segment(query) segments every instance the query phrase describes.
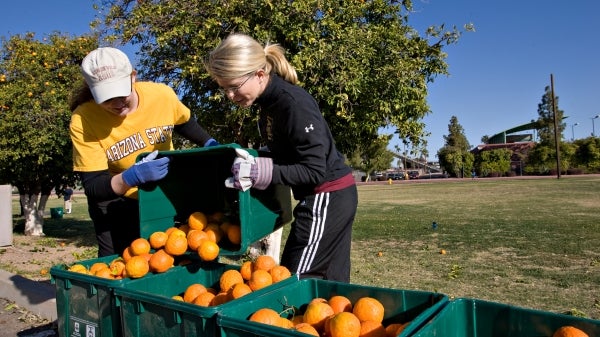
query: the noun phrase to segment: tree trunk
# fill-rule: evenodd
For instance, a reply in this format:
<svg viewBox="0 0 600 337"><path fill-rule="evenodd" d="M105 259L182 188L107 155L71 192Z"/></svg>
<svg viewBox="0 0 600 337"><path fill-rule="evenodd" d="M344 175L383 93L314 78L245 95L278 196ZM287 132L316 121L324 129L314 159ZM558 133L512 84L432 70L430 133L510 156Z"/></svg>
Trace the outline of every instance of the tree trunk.
<svg viewBox="0 0 600 337"><path fill-rule="evenodd" d="M44 213L42 208L41 212L38 208L38 200L40 193L40 188L37 189L33 189L28 192L23 191L19 189L21 204L23 207L25 221L24 234L27 236L44 236L43 230L44 218Z"/></svg>

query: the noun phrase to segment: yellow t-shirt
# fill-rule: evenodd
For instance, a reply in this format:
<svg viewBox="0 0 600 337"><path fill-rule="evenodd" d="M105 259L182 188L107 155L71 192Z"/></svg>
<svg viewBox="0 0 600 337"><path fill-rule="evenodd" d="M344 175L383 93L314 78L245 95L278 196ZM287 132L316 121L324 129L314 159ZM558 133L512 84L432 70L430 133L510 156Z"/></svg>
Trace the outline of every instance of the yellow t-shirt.
<svg viewBox="0 0 600 337"><path fill-rule="evenodd" d="M135 82L135 89L139 97L139 102L136 110L124 117L117 116L105 110L93 101L82 104L73 112L70 125L70 132L73 145L73 155L74 171L81 172L99 171L108 169L111 175L119 174L134 164L136 159L139 154L156 150L163 151L173 149L172 138L174 125L182 124L188 121L190 117L190 111L184 104L180 102L174 91L166 85L152 82ZM124 195L130 197L137 197L137 188L132 188Z"/></svg>

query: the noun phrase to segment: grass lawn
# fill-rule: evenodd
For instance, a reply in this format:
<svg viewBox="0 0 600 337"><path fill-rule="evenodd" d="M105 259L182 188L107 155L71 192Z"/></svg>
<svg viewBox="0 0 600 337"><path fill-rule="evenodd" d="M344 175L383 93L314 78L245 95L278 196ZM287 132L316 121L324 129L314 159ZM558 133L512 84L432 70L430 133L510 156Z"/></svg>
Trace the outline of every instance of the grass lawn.
<svg viewBox="0 0 600 337"><path fill-rule="evenodd" d="M359 185L359 206L354 226L351 282L370 286L441 292L452 297L470 297L555 312L567 312L600 320L600 176L565 176L561 178L529 179L486 179L440 180ZM80 253L72 254L75 259L94 258L96 253L92 226L88 216L85 196L77 194L72 213L59 220L49 218L50 207L62 207L62 199L51 198L48 204L44 238L35 238L48 248L50 239L75 245ZM14 234L16 243L22 236L23 220L19 219ZM14 199L13 213L18 215L18 200ZM19 266L11 266L15 272L19 272ZM436 229L431 228L434 221L438 224ZM7 269L3 261L0 268ZM289 225L284 231L285 238Z"/></svg>
<svg viewBox="0 0 600 337"><path fill-rule="evenodd" d="M454 297L471 297L556 312L570 312L600 319L600 177L570 176L561 178L488 180L484 179L444 180L406 184L365 185L359 186L359 209L354 227L351 282L376 286L441 292ZM437 222L437 229L432 228L432 222Z"/></svg>

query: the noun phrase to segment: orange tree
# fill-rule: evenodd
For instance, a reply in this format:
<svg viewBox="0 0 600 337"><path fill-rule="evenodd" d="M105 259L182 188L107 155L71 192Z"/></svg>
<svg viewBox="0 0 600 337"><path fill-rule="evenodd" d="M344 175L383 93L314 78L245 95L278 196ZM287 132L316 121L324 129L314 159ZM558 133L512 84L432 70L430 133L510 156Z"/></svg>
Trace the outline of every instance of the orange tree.
<svg viewBox="0 0 600 337"><path fill-rule="evenodd" d="M79 65L84 56L97 45L97 39L91 36L72 37L58 33L51 34L41 39L36 39L34 32L21 35L15 35L1 40L2 44L0 51L0 135L0 183L18 187L21 203L26 220L25 235L42 235L43 211L51 189L56 188L59 193L63 184L73 184L75 180L72 172L71 147L68 129L71 114L68 107L69 95L75 83L81 80Z"/></svg>
<svg viewBox="0 0 600 337"><path fill-rule="evenodd" d="M352 0L330 1L317 0L295 1L284 0L252 1L245 0L213 1L190 0L186 1L95 0L104 15L105 37L140 46L139 61L141 75L152 80L167 82L179 92L184 103L196 113L200 121L222 142L235 141L242 144L259 144L255 123L256 113L230 105L204 70L203 60L221 39L233 32L247 33L261 42L279 43L288 53L289 60L297 69L301 85L316 97L336 139L336 143L341 152L348 154L358 148L364 148L377 139L379 128L383 126L397 127L401 135L410 135L411 143L416 144L425 135L422 119L430 110L426 102L427 86L436 76L447 72L445 46L457 42L461 32L455 28L448 30L442 26L433 26L422 36L408 24L412 5L411 0L360 1Z"/></svg>

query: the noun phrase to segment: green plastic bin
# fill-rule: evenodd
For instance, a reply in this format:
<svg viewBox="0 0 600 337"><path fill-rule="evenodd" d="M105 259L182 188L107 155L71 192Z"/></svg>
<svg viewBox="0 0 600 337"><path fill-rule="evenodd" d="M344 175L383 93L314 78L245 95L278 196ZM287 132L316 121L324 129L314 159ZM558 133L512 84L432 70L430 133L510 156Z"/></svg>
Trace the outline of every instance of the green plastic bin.
<svg viewBox="0 0 600 337"><path fill-rule="evenodd" d="M250 244L259 240L291 220L291 193L289 187L274 185L263 191L254 189L250 189L244 192L225 187L224 182L228 177L232 176L231 167L236 156L235 148L241 148L237 143L212 147L160 152L158 157L170 156L169 171L165 178L157 182L144 185L139 191L140 226L141 236L147 239L154 231L163 231L177 223L186 223L190 214L196 211L201 211L207 214L222 211L241 225L241 244L233 245L224 240L220 242L220 255L228 256L244 254ZM251 149L245 149L256 156L257 152Z"/></svg>
<svg viewBox="0 0 600 337"><path fill-rule="evenodd" d="M448 299L446 295L429 292L371 287L337 282L317 279L303 279L284 287L278 287L261 296L246 299L236 305L225 308L218 313L217 324L220 328L222 337L244 337L261 336L265 337L306 336L305 334L287 329L270 326L247 320L255 311L261 308L271 308L280 313L288 309L289 314L283 317L292 317L290 308L304 312L306 304L316 297L328 298L334 295L342 295L347 297L354 303L361 297L369 296L378 299L383 304L385 309L384 324L412 322L405 327L400 336L408 336L415 330L430 319Z"/></svg>
<svg viewBox="0 0 600 337"><path fill-rule="evenodd" d="M64 211L62 207L58 207L54 208L50 208L50 214L52 219L59 219L63 218Z"/></svg>
<svg viewBox="0 0 600 337"><path fill-rule="evenodd" d="M60 336L88 336L117 337L121 336L121 305L113 290L117 288L127 287L138 282L145 283L154 283L160 285L165 275L177 272L185 266L176 266L164 273L150 273L139 279L126 278L118 280L112 280L75 272L68 271L68 267L64 264L53 266L50 271L51 282L55 284L56 290L56 297L58 332ZM118 255L104 257L76 262L89 269L94 263L99 262L109 263L120 256Z"/></svg>
<svg viewBox="0 0 600 337"><path fill-rule="evenodd" d="M172 296L182 294L192 283L200 283L207 287L218 289L221 274L227 270L232 269L239 270L240 266L215 263L194 263L164 274L152 279L141 278L122 288L114 289L115 296L120 304L122 328L122 335L126 337L164 337L219 336L219 330L216 324L216 316L218 312L229 306L237 307L238 303L261 295L273 288L284 287L297 282L297 277L292 277L234 300L218 306L204 307L172 299Z"/></svg>
<svg viewBox="0 0 600 337"><path fill-rule="evenodd" d="M60 336L93 336L112 337L121 336L120 329L120 319L119 306L114 297L112 290L116 287L123 287L131 279L113 280L105 279L85 274L68 271L66 265L58 265L51 268L50 272L52 280L56 287L56 297L58 332ZM119 256L114 255L106 257L78 262L88 268L96 262L102 262L109 263Z"/></svg>
<svg viewBox="0 0 600 337"><path fill-rule="evenodd" d="M527 309L494 302L472 299L460 298L447 303L438 314L434 316L432 320L415 333L413 337L430 337L434 336L457 337L491 337L500 336L523 337L551 337L556 329L565 325L570 325L581 329L590 336L600 336L600 321L543 311Z"/></svg>

